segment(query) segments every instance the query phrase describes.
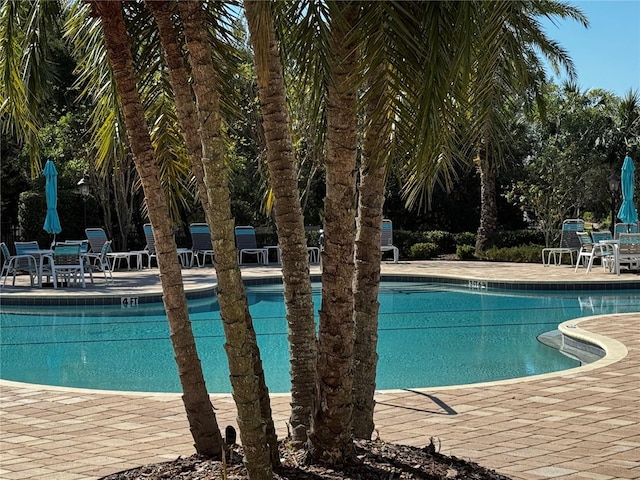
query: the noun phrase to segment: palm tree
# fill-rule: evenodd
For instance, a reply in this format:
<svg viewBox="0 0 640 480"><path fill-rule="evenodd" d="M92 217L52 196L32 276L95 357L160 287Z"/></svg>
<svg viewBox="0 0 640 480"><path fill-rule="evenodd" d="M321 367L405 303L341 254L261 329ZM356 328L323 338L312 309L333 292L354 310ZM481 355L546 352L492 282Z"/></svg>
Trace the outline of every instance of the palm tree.
<svg viewBox="0 0 640 480"><path fill-rule="evenodd" d="M297 171L287 109L284 78L278 43L276 39L270 3L256 0L245 0L245 9L254 53L267 151L267 162L274 199L275 215L279 244L282 251L282 268L289 337L291 370L291 438L294 445L302 446L307 440L316 383L316 338L312 294L304 222L297 184Z"/></svg>
<svg viewBox="0 0 640 480"><path fill-rule="evenodd" d="M355 248L354 309L355 337L354 345L353 434L356 438L370 439L375 427L373 417L375 403L374 398L378 357L377 353L380 268L381 229L385 196L386 173L394 153L395 133L402 125L394 121L395 115L400 111L394 104L406 87L397 81L402 77L398 73L408 59L415 59L418 48L411 42L396 42L400 31L420 30L411 4L392 2L369 2L363 8L359 27L362 69L368 72L362 89L361 108L364 112L362 153L358 191L357 232Z"/></svg>
<svg viewBox="0 0 640 480"><path fill-rule="evenodd" d="M373 420L375 385L378 357L377 353L379 304L378 299L381 266L380 261L381 229L386 175L385 153L380 147L386 134L383 123L379 120L370 124L365 135L360 173L359 196L355 250L354 311L355 333L354 347L353 414L353 434L356 438L370 439L375 427ZM368 110L370 119L376 101L372 96Z"/></svg>
<svg viewBox="0 0 640 480"><path fill-rule="evenodd" d="M218 75L213 65L213 57L208 37L202 2L179 2L179 9L190 59L202 147L202 159L205 185L209 202L208 214L215 253L215 264L218 282L218 299L226 338L225 349L227 354L234 397L238 411L238 422L246 459L245 464L252 479L268 479L272 477L271 462L278 462L277 441L272 418L268 393L264 379L264 374L236 254L234 228L228 183L228 168L224 161L224 147L221 134L220 98L215 83Z"/></svg>
<svg viewBox="0 0 640 480"><path fill-rule="evenodd" d="M393 130L398 152L411 151L408 142L416 142L415 130L419 132L415 158L402 168L411 174L408 192L409 200L416 201L426 178L428 191L439 176L443 176L445 185L451 185L455 158L464 159L469 148L475 145L477 164L482 183L482 218L478 236L481 250L497 231L497 211L495 186L496 162L487 155L486 139L492 138L492 147L505 138L504 117L508 109L500 108L508 99L505 91L498 88L515 62L523 80L510 93L519 88L535 86L539 79L540 63L527 44L518 51L518 45L500 45L501 36L522 35L526 38L535 38L554 64L564 64L571 71L571 61L560 48L540 36L536 31L537 22L531 18L513 27L509 15L519 22L523 17L513 12L514 2L486 5L482 2L442 2L414 3L395 5L391 2L381 2L373 8L365 8L361 29L365 30L364 64L368 66L368 81L375 82L385 78L375 67L380 65L380 55L388 62L387 68L393 73L385 84L389 90L370 88L368 106L374 102L386 112L386 118L394 118ZM375 142L367 146L367 139L389 139L391 134L381 129L385 123L373 119L366 122L365 144L363 152L356 252L357 275L354 288L356 294L355 315L356 329L354 395L354 436L368 439L374 429L373 418L377 333L377 286L379 271L371 260L376 238L370 225L379 225L383 190L378 180L383 174L380 158L369 167L367 151L378 152ZM466 147L453 125L461 124L460 107L470 106L473 129L479 141ZM550 2L535 14L567 16L583 20L580 13L555 2ZM417 45L404 40L411 48L402 51L403 42L394 43L397 38L407 38L396 33L414 30L413 39L427 40ZM506 57L505 51L517 57L510 65L491 70L492 58ZM462 31L472 31L474 26L480 31L465 38L446 28L454 24ZM469 90L452 91L451 85L466 86ZM409 94L416 85L424 86L425 90ZM479 72L492 71L487 78L480 77ZM443 44L448 46L446 52L436 47ZM423 78L416 78L408 65ZM401 102L394 102L393 98L403 98ZM394 53L384 58L386 51Z"/></svg>
<svg viewBox="0 0 640 480"><path fill-rule="evenodd" d="M95 14L101 18L108 59L111 66L135 163L147 200L149 217L153 226L163 291L163 297L183 390L183 399L198 453L210 456L220 456L222 449L222 439L204 381L189 318L180 265L172 227L169 220L168 209L151 141L136 84L131 53L131 46L124 22L121 2L91 2Z"/></svg>
<svg viewBox="0 0 640 480"><path fill-rule="evenodd" d="M355 84L353 78L357 65L357 51L351 33L359 14L359 3L346 1L330 3L330 71L327 89L327 141L325 214L324 218L325 248L323 257L322 294L318 347L318 388L309 441L309 452L316 461L326 463L340 462L353 456L353 445L351 440L353 369L353 339L354 335L353 310L354 300L352 286L354 271L354 258L356 193L356 132L357 108Z"/></svg>
<svg viewBox="0 0 640 480"><path fill-rule="evenodd" d="M354 297L351 289L352 283L358 295L358 335L365 334L355 365L355 373L366 387L365 392L358 392L364 428L371 430L375 379L375 333L376 301L379 278L381 207L384 196L384 155L380 155L387 143L389 123L382 120L386 116L395 119L401 113L403 122L394 121L393 128L407 152L415 136L415 111L420 95L414 95L416 83L425 77L415 75L415 65L430 64L433 72L454 70L440 48L428 58L422 45L410 39L420 37L426 28L421 20L433 17L426 13L415 16L425 4L433 11L433 2L424 3L380 2L371 6L368 2L306 3L288 17L301 19L289 31L304 30L291 50L297 65L304 66L299 75L304 81L316 80L311 103L321 106L326 102L327 138L325 221L325 252L323 258L323 286L320 322L318 364L318 400L315 407L310 440L310 454L317 461L332 463L345 461L353 452L350 438L352 414L354 350ZM366 78L371 91L364 97L380 104L368 109L366 147L362 162L361 201L358 219L359 233L358 252L360 275L354 280L356 144L357 106L355 92L359 85L357 78ZM451 76L433 74L434 80L429 84L438 86L439 96L428 94L429 108L422 107L424 123L433 124L433 113L442 111L440 99L444 97L451 82ZM380 101L376 96L386 91L382 86L391 78L394 82L390 95ZM380 30L387 31L386 25L390 20L387 13L393 13L393 28L388 29L389 37L377 35ZM360 71L357 59L360 48L366 55ZM387 77L375 66L382 65L382 72L389 61L391 74ZM368 23L356 27L360 10ZM419 138L440 138L430 131ZM440 30L435 23L433 38L439 39ZM368 47L364 39L376 37ZM402 67L411 58L411 68ZM317 108L319 119L325 110ZM379 133L384 140L375 139Z"/></svg>
<svg viewBox="0 0 640 480"><path fill-rule="evenodd" d="M474 27L477 32L471 49L472 63L468 84L470 129L469 139L474 143L475 163L481 179L481 215L476 244L476 251L481 251L494 245L497 229L497 202L496 187L497 169L502 157L501 146L506 144L509 106L512 99L528 94L539 102L542 101L542 85L544 81L544 68L538 52L548 58L556 68L562 64L572 78L575 74L573 64L566 51L547 37L536 17L545 16L576 19L587 27L587 20L579 10L556 1L528 2L498 2L481 2L478 6Z"/></svg>
<svg viewBox="0 0 640 480"><path fill-rule="evenodd" d="M117 29L109 30L111 41L121 42L115 48L111 44L111 53L116 52L124 56L118 57L120 81L129 87L125 97L119 89L121 103L126 106L125 123L132 127L128 132L133 143L138 140L134 148L139 171L144 173L143 186L147 192L150 216L160 232L158 242L164 244L161 265L164 280L173 280L173 285L163 284L166 309L181 382L184 390L184 402L197 452L207 455L219 455L221 450L221 437L204 382L189 321L185 295L181 285L181 275L166 203L160 185L148 131L143 127L138 137L131 135L135 128L146 125L136 90L135 80L127 69L131 70L130 50L124 26L117 23ZM28 141L29 133L37 123L42 97L34 96L19 98L18 93L37 92L42 95L45 90L39 88L34 90L37 80L36 74L41 70L40 80L46 80L47 62L40 68L35 68L34 61L47 59L47 37L45 33L49 25L56 25L61 12L59 2L36 2L20 5L16 2L5 2L0 9L9 28L3 32L2 40L9 45L20 45L20 33L13 29L16 18L32 18L31 22L25 23L32 29L21 33L23 39L28 39L31 55L27 58L26 67L22 67L18 58L8 58L0 55L4 73L14 84L5 83L9 101L3 105L23 102L24 106L13 110L8 117L18 133L23 132L22 137ZM102 96L111 100L111 117L118 117L115 107L116 92L108 86ZM116 22L122 21L120 2L103 5L108 11L111 7L116 15L112 20ZM20 85L25 76L17 73L26 69L30 71L30 87L26 89ZM103 52L101 47L92 53ZM103 95L113 91L114 95ZM37 170L37 162L32 166ZM102 47L101 43L90 37ZM66 27L74 23L69 21Z"/></svg>

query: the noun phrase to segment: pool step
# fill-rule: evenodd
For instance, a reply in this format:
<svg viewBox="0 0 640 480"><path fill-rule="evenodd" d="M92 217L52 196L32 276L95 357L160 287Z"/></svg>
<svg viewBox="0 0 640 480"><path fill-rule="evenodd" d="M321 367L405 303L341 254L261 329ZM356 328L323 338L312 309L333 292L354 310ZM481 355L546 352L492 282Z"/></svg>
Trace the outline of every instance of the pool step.
<svg viewBox="0 0 640 480"><path fill-rule="evenodd" d="M578 360L584 365L594 362L605 356L606 352L598 346L563 335L558 329L538 335L537 339L543 344L556 349L568 357Z"/></svg>

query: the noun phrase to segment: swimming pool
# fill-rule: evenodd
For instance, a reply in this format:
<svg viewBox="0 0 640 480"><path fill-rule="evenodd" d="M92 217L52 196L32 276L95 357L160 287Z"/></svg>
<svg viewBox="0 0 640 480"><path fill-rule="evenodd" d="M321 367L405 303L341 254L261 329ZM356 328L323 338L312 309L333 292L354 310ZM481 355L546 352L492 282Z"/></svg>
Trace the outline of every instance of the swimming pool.
<svg viewBox="0 0 640 480"><path fill-rule="evenodd" d="M380 294L378 389L411 388L462 384L518 377L577 367L578 362L537 341L537 335L556 328L559 323L572 318L604 313L640 312L640 297L636 291L617 291L551 292L477 290L441 284L382 282ZM169 331L162 305L142 305L136 308L105 307L3 307L0 313L0 378L31 383L111 390L179 392L180 386L169 338ZM281 285L260 285L246 288L262 355L267 382L271 392L288 392L290 388L287 334ZM189 301L192 323L209 392L230 392L226 356L223 349L224 337L216 300L206 299ZM320 306L320 285L314 285L315 306Z"/></svg>

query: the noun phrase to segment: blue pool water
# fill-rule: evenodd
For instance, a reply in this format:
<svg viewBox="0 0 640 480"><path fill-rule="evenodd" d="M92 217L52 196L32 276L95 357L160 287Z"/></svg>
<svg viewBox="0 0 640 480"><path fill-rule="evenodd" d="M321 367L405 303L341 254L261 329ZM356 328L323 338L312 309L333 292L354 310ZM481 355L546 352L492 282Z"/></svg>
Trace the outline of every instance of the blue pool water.
<svg viewBox="0 0 640 480"><path fill-rule="evenodd" d="M640 297L636 291L598 292L550 292L473 290L429 283L390 283L382 283L380 294L379 362L377 384L378 389L428 387L461 384L510 378L561 370L577 366L577 362L538 342L537 335L554 329L565 320L589 315L640 311ZM169 332L162 305L123 309L119 307L2 307L0 314L0 378L31 383L116 390L178 392L180 387L169 338ZM286 392L290 390L287 333L281 285L248 286L247 292L269 387L272 392ZM216 300L189 301L191 317L208 389L212 392L230 392L226 356L223 349L224 337ZM320 286L314 286L314 299L317 308L320 304Z"/></svg>

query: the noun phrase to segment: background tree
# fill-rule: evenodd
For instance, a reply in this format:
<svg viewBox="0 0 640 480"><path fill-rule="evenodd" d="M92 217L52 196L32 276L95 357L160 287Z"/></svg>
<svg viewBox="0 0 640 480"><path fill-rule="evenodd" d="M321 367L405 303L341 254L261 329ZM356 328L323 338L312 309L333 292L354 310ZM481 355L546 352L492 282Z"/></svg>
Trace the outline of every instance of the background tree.
<svg viewBox="0 0 640 480"><path fill-rule="evenodd" d="M587 26L586 18L578 9L555 2L546 1L533 4L526 2L480 2L476 18L473 23L477 30L471 51L472 67L468 83L469 95L468 107L470 138L474 146L474 161L479 173L481 184L481 202L480 223L477 234L476 251L481 251L494 245L498 228L497 219L497 170L504 160L503 152L511 142L508 115L514 111L513 101L523 96L543 101L541 87L544 80L544 67L538 55L543 55L555 66L563 65L570 75L574 75L574 69L571 59L565 51L546 36L537 18L543 16L575 19Z"/></svg>
<svg viewBox="0 0 640 480"><path fill-rule="evenodd" d="M635 147L627 139L638 138L638 126L628 128L623 135L619 125L635 125L623 119L630 117L628 103L603 90L580 91L575 85L570 83L560 87L548 87L545 97L546 112L536 111L531 121L528 135L531 139L532 149L524 153L525 157L522 163L525 177L513 183L506 197L529 215L544 232L547 245L553 244L557 239L555 235L563 219L582 217L587 211L593 220L604 226L609 224L610 194L607 184L607 178L612 172L620 170L628 143L631 151Z"/></svg>

